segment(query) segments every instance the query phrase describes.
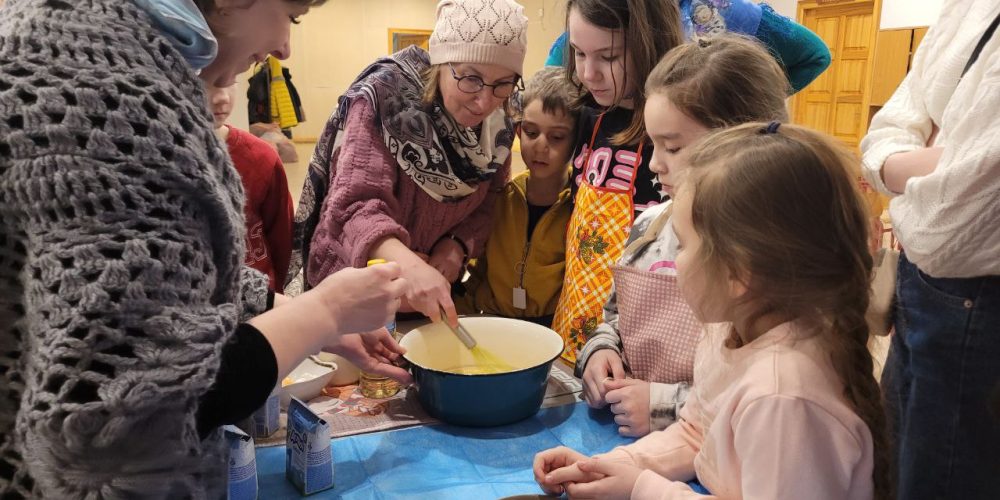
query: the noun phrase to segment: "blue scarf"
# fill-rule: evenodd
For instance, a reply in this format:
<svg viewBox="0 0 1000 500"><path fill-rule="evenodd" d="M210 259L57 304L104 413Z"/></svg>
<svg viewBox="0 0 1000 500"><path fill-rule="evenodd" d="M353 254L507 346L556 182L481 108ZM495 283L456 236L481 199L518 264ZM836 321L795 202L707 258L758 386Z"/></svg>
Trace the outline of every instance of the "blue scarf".
<svg viewBox="0 0 1000 500"><path fill-rule="evenodd" d="M133 0L136 5L153 19L155 25L161 32L181 54L191 67L198 71L208 66L215 58L218 50L218 43L210 29L204 16L192 0Z"/></svg>
<svg viewBox="0 0 1000 500"><path fill-rule="evenodd" d="M682 22L687 40L696 40L709 37L725 31L736 32L752 36L756 35L761 20L762 12L761 6L749 0L680 0L679 4Z"/></svg>

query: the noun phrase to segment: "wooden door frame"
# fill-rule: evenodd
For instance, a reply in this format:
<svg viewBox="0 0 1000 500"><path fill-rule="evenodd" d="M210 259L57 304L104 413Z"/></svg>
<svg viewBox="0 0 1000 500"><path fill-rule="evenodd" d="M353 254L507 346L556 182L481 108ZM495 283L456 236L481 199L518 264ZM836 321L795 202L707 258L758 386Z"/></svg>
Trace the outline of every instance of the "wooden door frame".
<svg viewBox="0 0 1000 500"><path fill-rule="evenodd" d="M871 3L873 10L872 14L873 18L872 44L869 51L866 67L866 73L863 79L863 88L861 109L866 111L870 108L871 88L874 73L873 62L875 54L875 46L881 18L882 0L799 0L797 4L797 22L804 25L804 16L806 11L834 7L852 7L864 4ZM795 118L799 104L800 95L796 94L791 100L789 115ZM863 123L861 137L867 133L867 123Z"/></svg>
<svg viewBox="0 0 1000 500"><path fill-rule="evenodd" d="M396 35L405 36L414 36L429 39L433 30L402 28L394 28L390 27L388 30L388 53L392 54L403 47L397 47L395 43L396 39Z"/></svg>

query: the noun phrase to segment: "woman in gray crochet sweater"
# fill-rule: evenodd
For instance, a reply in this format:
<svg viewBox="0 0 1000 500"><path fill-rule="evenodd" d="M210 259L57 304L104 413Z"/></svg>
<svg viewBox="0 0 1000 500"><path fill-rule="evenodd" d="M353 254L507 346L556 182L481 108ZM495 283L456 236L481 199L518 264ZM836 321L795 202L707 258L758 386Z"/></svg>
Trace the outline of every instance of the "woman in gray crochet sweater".
<svg viewBox="0 0 1000 500"><path fill-rule="evenodd" d="M243 195L238 176L215 135L199 77L217 86L227 86L256 59L288 56L289 24L324 0L8 0L0 9L0 498L220 498L227 484L219 426L245 417L263 402L279 380L307 355L324 348L345 355L364 369L409 382L407 373L391 364L401 350L385 332L353 334L378 328L393 314L405 287L395 264L335 273L312 290L273 309L266 277L243 266Z"/></svg>

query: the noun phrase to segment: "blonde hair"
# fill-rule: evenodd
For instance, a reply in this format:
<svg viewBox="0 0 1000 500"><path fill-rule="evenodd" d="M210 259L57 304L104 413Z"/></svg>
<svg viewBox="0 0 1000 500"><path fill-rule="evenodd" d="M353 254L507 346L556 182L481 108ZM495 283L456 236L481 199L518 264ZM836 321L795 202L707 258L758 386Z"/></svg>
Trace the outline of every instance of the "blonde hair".
<svg viewBox="0 0 1000 500"><path fill-rule="evenodd" d="M423 75L424 87L423 85L422 103L426 106L432 105L436 99L440 96L439 83L440 74L442 65L438 64L431 65L424 71Z"/></svg>
<svg viewBox="0 0 1000 500"><path fill-rule="evenodd" d="M843 387L843 397L870 429L874 448L874 499L892 499L886 420L868 346L869 331L865 318L869 300L872 260L867 241L869 228L864 203L851 174L858 160L832 139L802 127L759 123L750 123L712 133L694 148L689 158L690 167L682 188L693 196L692 223L702 242L698 257L710 274L710 283L720 283L723 276L747 276L745 302L754 306L751 324L768 314L813 321ZM730 337L729 344L739 345L738 337Z"/></svg>
<svg viewBox="0 0 1000 500"><path fill-rule="evenodd" d="M574 8L590 24L609 30L619 30L623 32L625 61L631 61L625 68L625 82L614 82L626 89L631 80L636 81L636 94L633 99L634 108L631 122L627 128L611 137L611 143L615 145L629 145L636 144L645 137L643 83L658 61L669 51L683 42L683 32L676 0L568 0L566 8L567 16L566 24L568 29L569 14ZM566 53L566 79L578 87L583 86L573 78L576 70L575 49L567 40ZM584 92L580 101L584 104L591 94Z"/></svg>
<svg viewBox="0 0 1000 500"><path fill-rule="evenodd" d="M680 111L710 129L722 128L753 121L787 121L786 99L791 89L784 72L774 58L756 40L734 34L724 34L707 41L685 43L671 50L654 68L645 83L645 93L647 97L657 94L665 94Z"/></svg>

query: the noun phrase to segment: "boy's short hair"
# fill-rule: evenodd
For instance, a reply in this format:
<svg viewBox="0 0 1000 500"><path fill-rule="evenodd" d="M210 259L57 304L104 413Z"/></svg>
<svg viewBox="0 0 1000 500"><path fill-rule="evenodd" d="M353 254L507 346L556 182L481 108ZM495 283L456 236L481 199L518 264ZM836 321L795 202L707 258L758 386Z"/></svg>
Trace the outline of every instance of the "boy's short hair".
<svg viewBox="0 0 1000 500"><path fill-rule="evenodd" d="M524 91L521 96L521 115L518 119L523 119L523 110L536 100L540 100L543 112L550 114L564 113L567 117L571 118L574 124L574 129L579 116L579 108L576 103L579 97L579 91L565 76L565 69L561 67L545 67L537 72L526 82Z"/></svg>

